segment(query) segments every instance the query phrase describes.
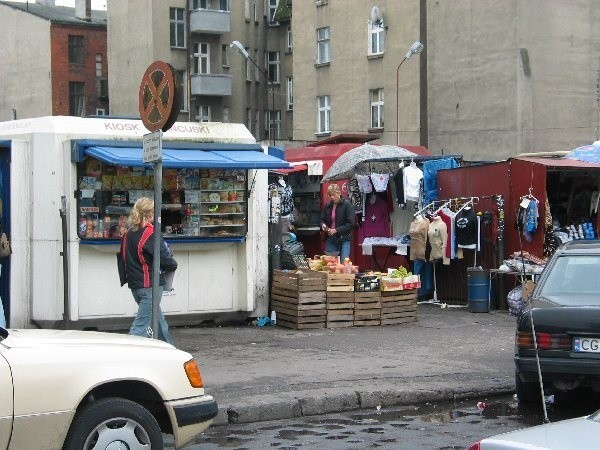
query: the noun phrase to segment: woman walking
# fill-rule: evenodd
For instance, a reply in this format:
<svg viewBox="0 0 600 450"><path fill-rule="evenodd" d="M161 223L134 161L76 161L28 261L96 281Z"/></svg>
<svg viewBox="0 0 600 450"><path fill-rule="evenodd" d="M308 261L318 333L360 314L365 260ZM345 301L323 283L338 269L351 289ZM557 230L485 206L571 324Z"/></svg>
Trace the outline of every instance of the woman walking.
<svg viewBox="0 0 600 450"><path fill-rule="evenodd" d="M128 218L128 230L123 236L121 246L121 253L124 257L127 283L138 306L138 311L128 334L151 337L153 333L152 326L152 282L153 264L155 263L153 242L155 238L161 239L159 262L160 266L159 299L161 298L165 281L164 272L176 271L177 263L166 245L162 240L160 232L156 233L153 226L154 216L154 201L146 196L137 200ZM169 343L173 344L165 318L159 305L158 312L158 338Z"/></svg>

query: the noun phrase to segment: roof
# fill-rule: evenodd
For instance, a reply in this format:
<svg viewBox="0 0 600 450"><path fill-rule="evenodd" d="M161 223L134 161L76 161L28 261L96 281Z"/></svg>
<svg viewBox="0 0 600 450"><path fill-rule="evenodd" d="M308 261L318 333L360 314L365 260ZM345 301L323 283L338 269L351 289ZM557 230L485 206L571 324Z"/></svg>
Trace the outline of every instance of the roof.
<svg viewBox="0 0 600 450"><path fill-rule="evenodd" d="M380 137L376 135L366 134L358 134L346 133L344 134L340 134L322 139L320 140L306 145L306 147L318 147L324 145L336 144L343 143L364 143L369 142L375 140Z"/></svg>
<svg viewBox="0 0 600 450"><path fill-rule="evenodd" d="M107 23L107 15L106 11L100 10L91 10L91 21L88 21L76 18L74 7L55 6L28 2L18 2L0 1L0 5L5 5L23 11L54 23L90 26L102 26L106 27Z"/></svg>
<svg viewBox="0 0 600 450"><path fill-rule="evenodd" d="M581 168L600 169L600 165L581 161L575 159L559 157L546 158L542 157L518 157L509 159L516 159L524 161L527 161L549 167L577 168Z"/></svg>

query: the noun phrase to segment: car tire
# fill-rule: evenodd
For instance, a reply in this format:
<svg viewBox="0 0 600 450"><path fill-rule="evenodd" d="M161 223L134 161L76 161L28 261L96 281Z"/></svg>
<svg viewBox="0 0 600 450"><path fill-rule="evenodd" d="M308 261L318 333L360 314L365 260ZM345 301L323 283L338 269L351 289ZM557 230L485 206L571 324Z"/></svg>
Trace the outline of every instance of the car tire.
<svg viewBox="0 0 600 450"><path fill-rule="evenodd" d="M519 374L515 371L515 382L516 392L518 399L519 403L535 403L541 401L541 396L539 384L538 382L525 382L521 381Z"/></svg>
<svg viewBox="0 0 600 450"><path fill-rule="evenodd" d="M144 445L153 450L162 450L164 446L160 428L156 420L150 412L142 406L132 401L120 398L105 398L86 405L77 413L67 435L63 450L90 450L100 443L99 448L107 448L110 443L124 442L124 448L135 448Z"/></svg>

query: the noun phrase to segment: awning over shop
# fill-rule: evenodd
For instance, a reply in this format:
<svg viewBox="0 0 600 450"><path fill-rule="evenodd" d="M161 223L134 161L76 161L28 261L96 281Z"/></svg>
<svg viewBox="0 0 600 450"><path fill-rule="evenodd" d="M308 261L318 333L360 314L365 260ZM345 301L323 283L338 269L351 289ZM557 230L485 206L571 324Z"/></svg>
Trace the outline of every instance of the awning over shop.
<svg viewBox="0 0 600 450"><path fill-rule="evenodd" d="M221 144L208 146L204 144L182 148L173 148L167 143L163 143L162 156L163 168L218 168L241 169L287 169L291 168L289 163L276 157L264 153L259 145L237 145ZM84 155L88 155L108 164L119 166L141 167L149 165L142 162L142 147L129 147L94 145L87 146L80 144L80 149L73 151L73 162L81 161Z"/></svg>

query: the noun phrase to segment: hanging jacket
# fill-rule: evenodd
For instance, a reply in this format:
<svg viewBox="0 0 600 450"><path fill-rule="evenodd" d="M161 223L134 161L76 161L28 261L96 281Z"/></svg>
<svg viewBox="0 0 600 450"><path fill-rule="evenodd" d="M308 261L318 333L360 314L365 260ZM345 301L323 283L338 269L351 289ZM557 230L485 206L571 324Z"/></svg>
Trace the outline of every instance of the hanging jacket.
<svg viewBox="0 0 600 450"><path fill-rule="evenodd" d="M337 231L337 236L340 241L350 241L352 236L352 231L354 227L354 209L351 203L347 199L342 197L336 208L335 224L331 224L331 217L333 202L329 201L324 208L321 215L321 228L324 223L329 228L335 228Z"/></svg>
<svg viewBox="0 0 600 450"><path fill-rule="evenodd" d="M154 226L150 225L136 229L127 231L123 237L121 244L121 251L125 256L125 268L127 276L127 282L130 289L148 288L152 286L152 270L154 258L154 242ZM161 241L160 250L160 274L159 285L165 285L165 278L163 272L168 272L176 270L177 263L166 245L160 236Z"/></svg>

